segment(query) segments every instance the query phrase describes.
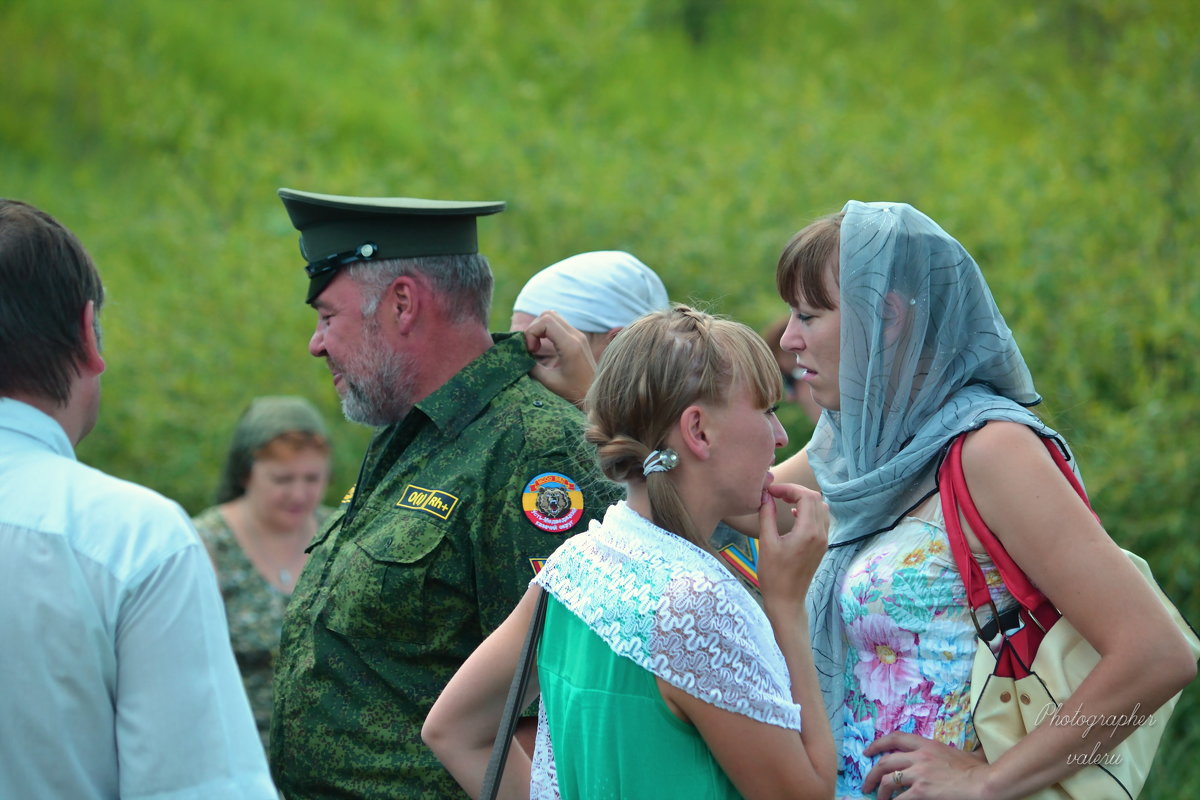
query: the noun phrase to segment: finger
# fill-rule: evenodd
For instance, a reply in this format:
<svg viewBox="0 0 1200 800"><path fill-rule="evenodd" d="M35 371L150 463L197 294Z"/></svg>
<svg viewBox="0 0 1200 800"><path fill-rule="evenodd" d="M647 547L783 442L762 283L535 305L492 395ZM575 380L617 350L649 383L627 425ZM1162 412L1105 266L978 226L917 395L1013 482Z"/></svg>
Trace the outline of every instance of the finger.
<svg viewBox="0 0 1200 800"><path fill-rule="evenodd" d="M551 323L555 324L561 329L568 327L572 327L565 320L558 312L552 309L547 309L540 314L537 319L547 326Z"/></svg>
<svg viewBox="0 0 1200 800"><path fill-rule="evenodd" d="M894 780L895 772L889 774L880 782L879 791L877 795L877 800L890 800L906 787L896 783Z"/></svg>
<svg viewBox="0 0 1200 800"><path fill-rule="evenodd" d="M897 751L902 752L910 752L917 749L920 744L926 740L918 735L899 732L894 732L885 735L875 740L864 749L864 755L870 757L881 753Z"/></svg>
<svg viewBox="0 0 1200 800"><path fill-rule="evenodd" d="M770 495L765 492L758 513L760 547L764 540L774 541L770 538L778 535L776 504Z"/></svg>
<svg viewBox="0 0 1200 800"><path fill-rule="evenodd" d="M536 354L542 346L542 341L548 341L554 344L559 337L554 328L555 326L553 312L543 312L526 327L524 334L527 348L532 353Z"/></svg>
<svg viewBox="0 0 1200 800"><path fill-rule="evenodd" d="M523 332L524 341L526 348L531 354L536 354L540 347L540 337L532 325Z"/></svg>
<svg viewBox="0 0 1200 800"><path fill-rule="evenodd" d="M895 772L899 767L895 766L891 759L881 759L876 762L868 773L864 777L861 789L864 794L869 794L882 784L885 777Z"/></svg>
<svg viewBox="0 0 1200 800"><path fill-rule="evenodd" d="M913 786L910 764L891 771L880 776L879 783L879 798L906 797L905 791Z"/></svg>
<svg viewBox="0 0 1200 800"><path fill-rule="evenodd" d="M819 495L814 492L810 492L794 501L793 508L797 529L803 525L820 532L827 533L828 521L828 508Z"/></svg>
<svg viewBox="0 0 1200 800"><path fill-rule="evenodd" d="M568 340L574 342L586 342L586 336L568 322L559 314L552 310L547 310L537 317L531 324L531 328L536 325L541 337L548 338L557 345L565 344Z"/></svg>
<svg viewBox="0 0 1200 800"><path fill-rule="evenodd" d="M564 322L554 311L544 311L532 320L526 328L524 332L528 346L533 349L531 342L537 342L543 339L548 339L553 342L562 335Z"/></svg>
<svg viewBox="0 0 1200 800"><path fill-rule="evenodd" d="M829 514L827 506L815 492L809 492L795 500L789 507L791 518L782 532L789 534L793 547L802 547L810 552L817 548L823 551L828 548ZM784 524L781 520L780 527L783 528Z"/></svg>
<svg viewBox="0 0 1200 800"><path fill-rule="evenodd" d="M907 754L918 748L919 744L925 741L922 737L912 734L893 732L877 739L864 749L864 755L869 757L881 753L885 753L874 765L864 778L863 793L869 793L877 787L886 787L888 776L912 767L914 760ZM881 792L881 796L886 796Z"/></svg>
<svg viewBox="0 0 1200 800"><path fill-rule="evenodd" d="M915 761L898 754L893 754L878 761L864 778L861 790L863 794L869 794L879 789L879 797L889 797L912 784L911 774Z"/></svg>
<svg viewBox="0 0 1200 800"><path fill-rule="evenodd" d="M806 498L821 501L821 495L811 489L792 483L771 483L767 488L768 493L775 497L788 503L795 504Z"/></svg>

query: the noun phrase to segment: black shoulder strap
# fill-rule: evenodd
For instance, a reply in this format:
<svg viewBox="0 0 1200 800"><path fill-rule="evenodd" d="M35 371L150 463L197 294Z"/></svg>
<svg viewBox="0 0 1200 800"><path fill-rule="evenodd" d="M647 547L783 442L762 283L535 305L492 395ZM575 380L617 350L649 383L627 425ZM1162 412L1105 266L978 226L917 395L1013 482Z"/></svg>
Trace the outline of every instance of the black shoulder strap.
<svg viewBox="0 0 1200 800"><path fill-rule="evenodd" d="M530 626L525 639L519 664L509 691L497 736L485 774L480 796L481 800L494 800L498 791L501 776L522 707L521 702L526 690L532 670L536 668L536 658L537 648L544 622L547 600L545 589L539 589L538 599Z"/></svg>

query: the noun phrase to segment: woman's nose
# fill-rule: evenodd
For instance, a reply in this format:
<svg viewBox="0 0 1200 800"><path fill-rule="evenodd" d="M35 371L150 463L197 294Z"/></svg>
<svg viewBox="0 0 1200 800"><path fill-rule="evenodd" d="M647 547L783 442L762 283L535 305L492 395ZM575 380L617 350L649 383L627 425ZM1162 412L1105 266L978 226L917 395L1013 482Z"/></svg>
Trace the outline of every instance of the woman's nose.
<svg viewBox="0 0 1200 800"><path fill-rule="evenodd" d="M803 350L805 345L803 335L799 328L799 321L793 316L789 321L780 339L780 348L789 352L797 352Z"/></svg>

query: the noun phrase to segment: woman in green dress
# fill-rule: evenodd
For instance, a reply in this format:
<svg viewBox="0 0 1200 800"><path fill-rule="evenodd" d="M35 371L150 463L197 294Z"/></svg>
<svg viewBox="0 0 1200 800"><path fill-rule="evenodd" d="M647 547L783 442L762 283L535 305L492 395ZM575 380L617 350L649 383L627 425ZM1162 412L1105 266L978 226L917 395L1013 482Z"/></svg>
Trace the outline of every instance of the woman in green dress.
<svg viewBox="0 0 1200 800"><path fill-rule="evenodd" d="M502 796L581 798L676 797L830 797L834 786L834 750L808 643L803 596L825 546L829 515L818 494L797 486L773 484L769 469L786 436L773 412L781 394L779 370L765 343L748 327L680 306L645 316L620 333L606 351L587 399L588 431L607 477L626 483L628 499L611 507L601 523L565 542L546 564L515 611L473 654L446 687L427 719L423 736L466 791L477 796L538 591L549 593L544 631L527 700L541 697L538 733L532 759L520 748L512 748L503 777ZM761 515L760 606L706 546L707 536L722 518L756 512ZM785 500L795 521L781 536L775 518L775 498Z"/></svg>

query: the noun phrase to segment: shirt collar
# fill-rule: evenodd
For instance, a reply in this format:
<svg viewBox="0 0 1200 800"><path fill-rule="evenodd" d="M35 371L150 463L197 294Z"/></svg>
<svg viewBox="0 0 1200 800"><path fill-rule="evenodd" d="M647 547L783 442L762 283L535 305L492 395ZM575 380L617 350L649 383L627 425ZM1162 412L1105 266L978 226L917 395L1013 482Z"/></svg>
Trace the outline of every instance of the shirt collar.
<svg viewBox="0 0 1200 800"><path fill-rule="evenodd" d="M75 460L76 456L67 434L59 422L44 412L24 402L9 397L0 397L0 431L11 435L27 437L41 444L58 455Z"/></svg>
<svg viewBox="0 0 1200 800"><path fill-rule="evenodd" d="M524 336L518 333L492 334L493 345L442 386L416 404L416 408L423 413L447 436L456 436L469 423L478 416L499 392L529 372L536 363L524 345Z"/></svg>

